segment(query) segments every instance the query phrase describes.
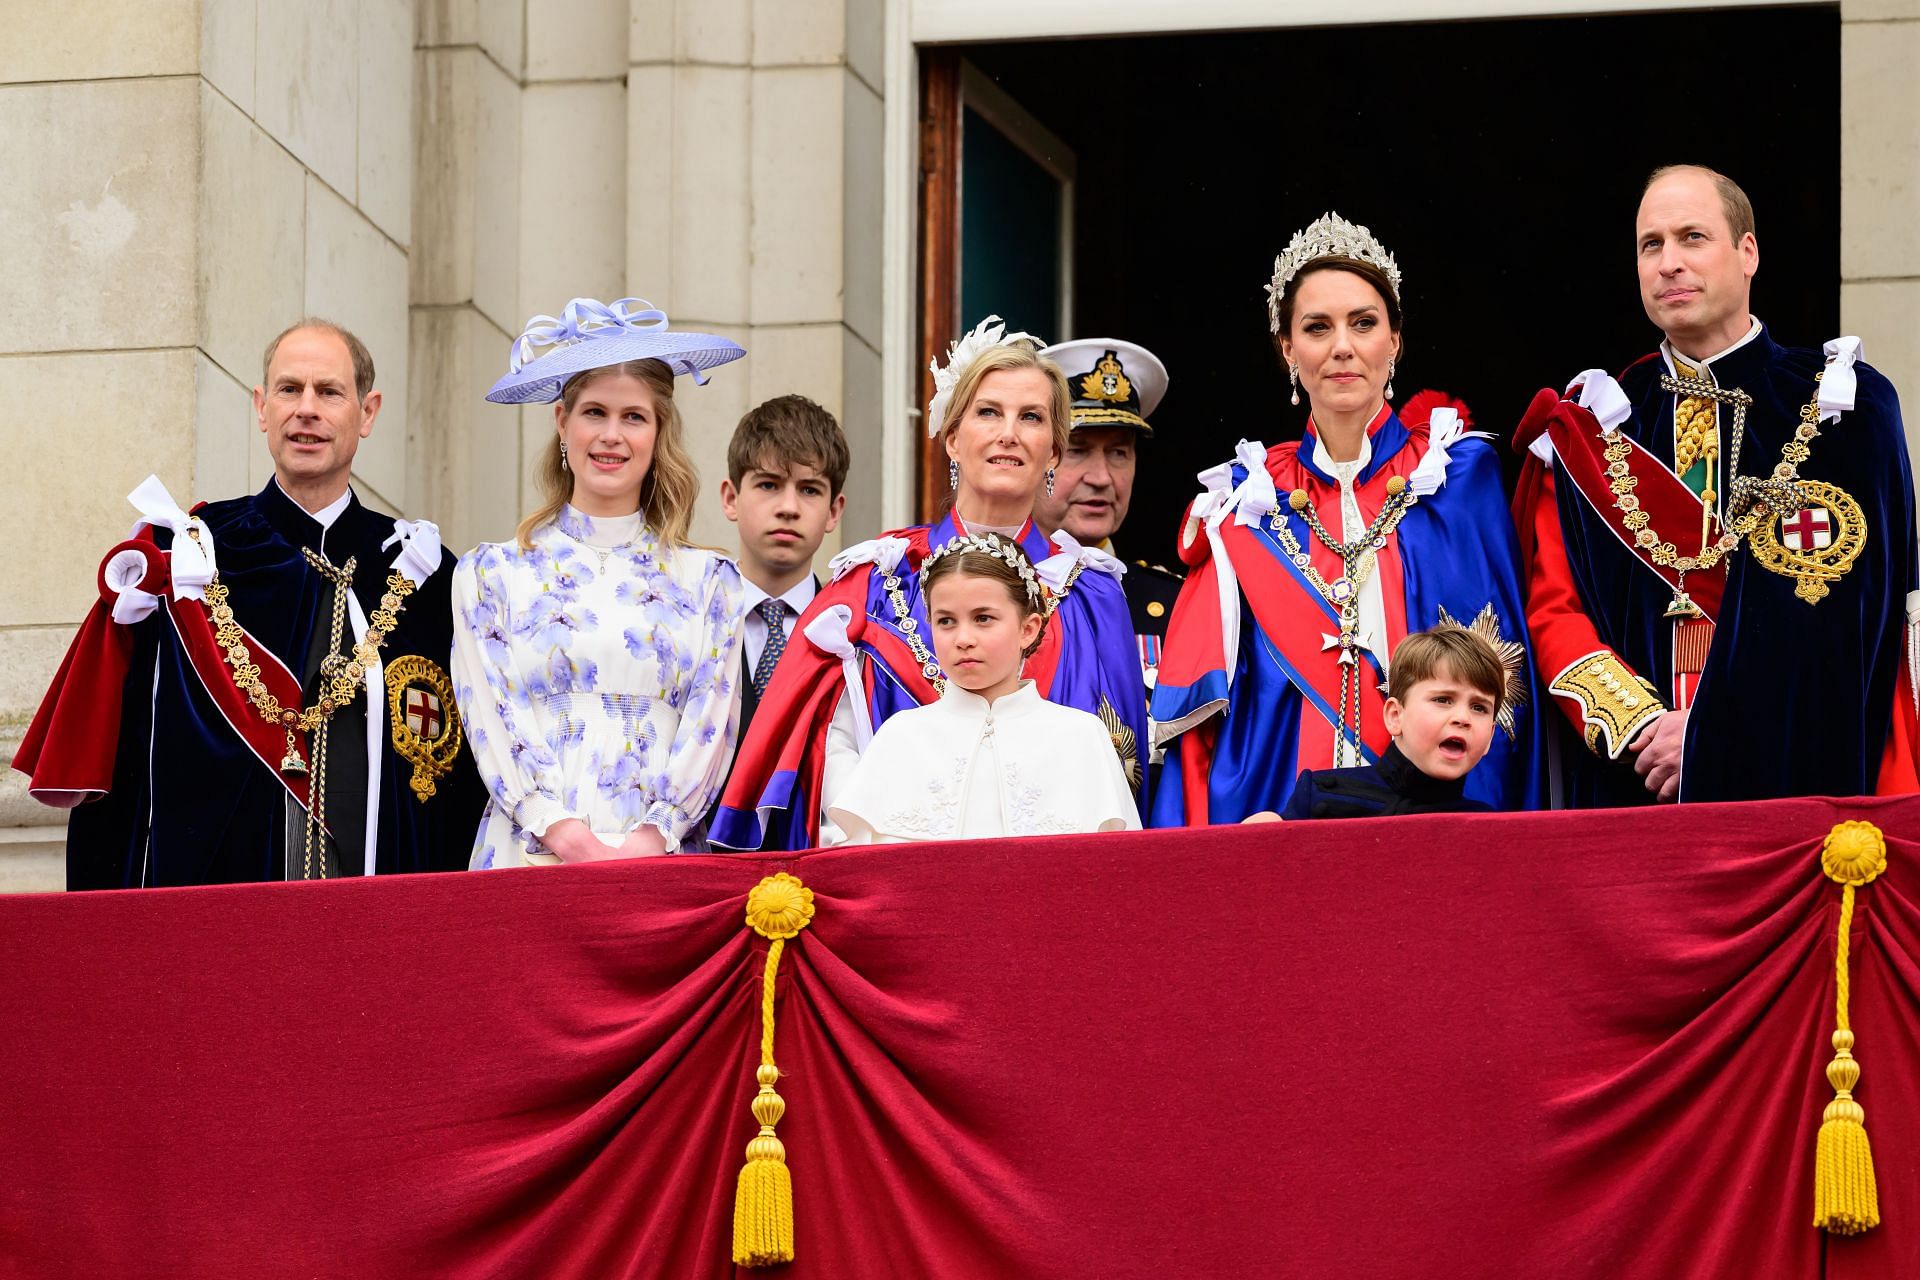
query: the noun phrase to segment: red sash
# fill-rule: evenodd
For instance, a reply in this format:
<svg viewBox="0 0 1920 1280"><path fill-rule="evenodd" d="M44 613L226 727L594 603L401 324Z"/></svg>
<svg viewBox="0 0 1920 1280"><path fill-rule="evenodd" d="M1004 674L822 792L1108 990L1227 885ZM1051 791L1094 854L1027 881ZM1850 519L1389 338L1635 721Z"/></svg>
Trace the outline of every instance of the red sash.
<svg viewBox="0 0 1920 1280"><path fill-rule="evenodd" d="M121 721L120 701L132 651L131 631L110 616L115 593L106 583L103 563L99 584L101 598L84 622L13 761L13 767L33 776L31 790L64 807L109 790ZM308 776L282 774L278 764L286 753L286 731L265 721L235 684L204 602L172 599L169 555L158 550L151 526L109 551L107 559L126 549L138 550L149 557L149 569L138 585L157 596L192 670L232 731L304 808L309 802ZM302 707L302 690L282 661L249 633L245 639L262 682L285 707ZM305 759L304 732L294 729L296 744Z"/></svg>
<svg viewBox="0 0 1920 1280"><path fill-rule="evenodd" d="M1570 480L1589 508L1637 560L1672 588L1679 589L1681 574L1671 566L1657 565L1624 522L1625 512L1615 506L1603 453L1608 444L1594 414L1576 404L1564 400L1547 425L1548 434ZM1631 451L1625 465L1638 482L1633 492L1651 522L1646 526L1680 547L1687 546L1700 526L1701 501L1673 471L1634 440L1622 434ZM1710 621L1716 621L1726 581L1726 562L1724 557L1710 569L1696 569L1687 573L1685 590Z"/></svg>
<svg viewBox="0 0 1920 1280"><path fill-rule="evenodd" d="M1297 769L1332 768L1343 673L1338 648L1325 648L1325 636L1339 633L1338 615L1298 569L1285 563L1267 535L1238 524L1230 516L1220 529L1244 598L1263 634L1282 656L1288 676L1320 719L1302 716L1298 744ZM1385 751L1389 740L1383 721L1382 676L1369 655L1361 655L1352 670L1358 683L1362 739L1367 749L1376 755ZM1404 633L1404 592L1395 536L1376 556L1390 632ZM1331 581L1341 573L1339 558L1316 543L1311 553L1324 580ZM1337 489L1333 494L1333 519L1339 520Z"/></svg>
<svg viewBox="0 0 1920 1280"><path fill-rule="evenodd" d="M232 670L219 644L209 610L203 601L171 598L163 594L162 605L193 671L229 727L303 808L309 807L309 774L285 774L278 765L287 752L287 729L268 723L234 682ZM303 706L303 690L282 661L242 627L252 663L259 668L259 680L283 707L297 711ZM295 745L302 759L311 762L305 732L297 726L292 729Z"/></svg>

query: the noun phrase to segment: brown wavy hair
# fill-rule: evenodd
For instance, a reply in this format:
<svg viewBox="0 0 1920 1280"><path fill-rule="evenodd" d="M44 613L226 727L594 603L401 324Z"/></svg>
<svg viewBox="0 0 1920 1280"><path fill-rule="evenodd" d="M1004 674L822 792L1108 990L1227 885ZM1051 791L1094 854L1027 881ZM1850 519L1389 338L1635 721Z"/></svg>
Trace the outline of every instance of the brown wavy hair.
<svg viewBox="0 0 1920 1280"><path fill-rule="evenodd" d="M643 381L654 394L657 427L651 462L640 489L640 508L646 524L667 547L686 546L698 488L697 473L683 442L684 429L674 401L674 377L670 367L660 360L646 359L606 366L577 374L564 384L560 400L562 416L571 411L586 387L598 376L622 372ZM542 505L520 522L515 535L522 548L531 548L531 535L539 527L553 521L572 495L573 475L563 466L558 432L552 434L538 464L538 479L543 497Z"/></svg>
<svg viewBox="0 0 1920 1280"><path fill-rule="evenodd" d="M1505 699L1507 676L1505 665L1490 642L1469 627L1449 622L1407 636L1393 650L1389 664L1389 696L1404 704L1414 685L1448 672L1466 685L1490 698L1496 714Z"/></svg>

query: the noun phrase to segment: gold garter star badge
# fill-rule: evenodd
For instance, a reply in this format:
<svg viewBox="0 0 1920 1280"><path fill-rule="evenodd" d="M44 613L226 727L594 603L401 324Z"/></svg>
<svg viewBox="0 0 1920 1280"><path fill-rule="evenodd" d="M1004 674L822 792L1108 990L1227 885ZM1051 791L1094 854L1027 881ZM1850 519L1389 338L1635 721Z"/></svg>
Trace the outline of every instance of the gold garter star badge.
<svg viewBox="0 0 1920 1280"><path fill-rule="evenodd" d="M1461 623L1450 615L1444 606L1439 606L1439 622L1465 626L1476 633L1489 644L1500 659L1505 672L1506 687L1502 695L1496 721L1511 741L1517 741L1517 719L1515 709L1527 702L1528 690L1524 674L1525 649L1522 645L1504 636L1493 606L1490 601L1470 624Z"/></svg>
<svg viewBox="0 0 1920 1280"><path fill-rule="evenodd" d="M1765 514L1749 535L1749 546L1755 560L1769 571L1795 579L1794 594L1811 605L1829 595L1830 585L1846 574L1865 548L1869 536L1865 516L1859 504L1837 485L1800 479L1797 490L1806 505L1777 515Z"/></svg>
<svg viewBox="0 0 1920 1280"><path fill-rule="evenodd" d="M1097 708L1098 717L1107 730L1116 752L1122 764L1129 787L1137 790L1141 780L1141 769L1135 732L1118 716L1107 697L1103 693Z"/></svg>

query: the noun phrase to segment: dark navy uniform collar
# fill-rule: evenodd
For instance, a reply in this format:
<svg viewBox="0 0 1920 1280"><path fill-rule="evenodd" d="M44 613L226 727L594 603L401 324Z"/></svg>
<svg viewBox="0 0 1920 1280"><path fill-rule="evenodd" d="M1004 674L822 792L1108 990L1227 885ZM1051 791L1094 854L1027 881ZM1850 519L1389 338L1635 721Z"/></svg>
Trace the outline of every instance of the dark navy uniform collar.
<svg viewBox="0 0 1920 1280"><path fill-rule="evenodd" d="M1392 743L1377 762L1376 767L1383 781L1398 795L1424 805L1458 805L1464 796L1465 776L1452 780L1436 779L1417 768L1400 750L1397 743Z"/></svg>
<svg viewBox="0 0 1920 1280"><path fill-rule="evenodd" d="M256 497L257 507L268 522L287 542L296 547L309 547L333 559L326 545L330 535L338 536L353 525L360 506L357 495L349 486L346 505L326 526L284 492L275 478L271 478Z"/></svg>
<svg viewBox="0 0 1920 1280"><path fill-rule="evenodd" d="M1701 360L1697 360L1676 351L1670 341L1663 340L1658 353L1667 372L1674 373L1676 359L1699 371L1707 380L1721 386L1739 386L1743 377L1750 377L1770 363L1773 344L1766 326L1755 317L1750 317L1749 330L1741 339L1718 353Z"/></svg>

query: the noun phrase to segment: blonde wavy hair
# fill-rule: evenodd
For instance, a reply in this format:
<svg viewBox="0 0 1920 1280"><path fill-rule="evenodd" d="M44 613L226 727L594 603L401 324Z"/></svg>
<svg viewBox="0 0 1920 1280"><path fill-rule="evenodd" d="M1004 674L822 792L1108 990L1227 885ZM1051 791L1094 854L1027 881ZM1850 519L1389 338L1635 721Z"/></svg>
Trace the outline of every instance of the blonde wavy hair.
<svg viewBox="0 0 1920 1280"><path fill-rule="evenodd" d="M1057 364L1025 342L996 345L976 357L959 376L945 410L938 434L943 447L973 402L981 381L990 373L1004 370L1037 369L1046 375L1051 385L1050 419L1055 462L1064 457L1071 428L1071 396L1065 374Z"/></svg>
<svg viewBox="0 0 1920 1280"><path fill-rule="evenodd" d="M607 366L577 374L562 387L559 417L571 412L585 388L600 376L623 372L644 382L654 395L657 426L651 462L640 489L640 509L647 525L667 547L686 546L698 488L697 473L683 442L683 427L674 399L674 375L667 364L648 358ZM573 476L563 465L558 431L551 435L538 465L538 481L545 501L521 521L515 533L520 547L530 549L532 532L554 520L572 495Z"/></svg>

